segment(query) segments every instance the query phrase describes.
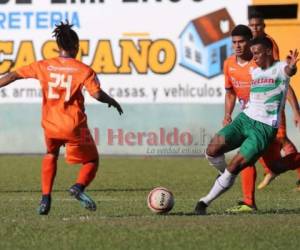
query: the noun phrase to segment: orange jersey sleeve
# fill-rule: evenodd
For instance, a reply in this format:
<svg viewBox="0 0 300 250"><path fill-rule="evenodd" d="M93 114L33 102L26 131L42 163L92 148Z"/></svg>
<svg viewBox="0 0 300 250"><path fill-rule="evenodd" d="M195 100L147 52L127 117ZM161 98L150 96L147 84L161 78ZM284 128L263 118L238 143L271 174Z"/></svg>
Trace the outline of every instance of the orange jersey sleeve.
<svg viewBox="0 0 300 250"><path fill-rule="evenodd" d="M84 82L84 85L91 96L96 93L100 91L100 83L95 72L92 70L90 70L90 71Z"/></svg>
<svg viewBox="0 0 300 250"><path fill-rule="evenodd" d="M33 78L37 79L38 65L40 64L37 62L35 62L26 66L21 67L16 70L17 74L23 78Z"/></svg>

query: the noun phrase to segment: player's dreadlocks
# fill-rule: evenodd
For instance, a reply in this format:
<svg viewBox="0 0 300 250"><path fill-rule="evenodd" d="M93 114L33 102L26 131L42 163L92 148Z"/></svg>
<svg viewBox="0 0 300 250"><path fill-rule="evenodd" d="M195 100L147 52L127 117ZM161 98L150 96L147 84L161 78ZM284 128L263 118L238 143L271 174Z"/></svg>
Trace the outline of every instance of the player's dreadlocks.
<svg viewBox="0 0 300 250"><path fill-rule="evenodd" d="M79 39L77 33L72 29L73 25L69 24L68 20L66 20L66 23L61 22L59 25L55 25L56 27L53 32L53 37L57 38L56 39L56 41L59 47L67 51L70 51L75 49L78 47Z"/></svg>

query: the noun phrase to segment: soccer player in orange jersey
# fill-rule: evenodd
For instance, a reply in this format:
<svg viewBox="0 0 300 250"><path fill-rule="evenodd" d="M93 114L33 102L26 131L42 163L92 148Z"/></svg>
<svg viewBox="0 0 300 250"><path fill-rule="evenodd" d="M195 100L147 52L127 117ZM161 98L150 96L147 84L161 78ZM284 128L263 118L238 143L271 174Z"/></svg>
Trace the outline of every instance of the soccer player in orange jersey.
<svg viewBox="0 0 300 250"><path fill-rule="evenodd" d="M236 102L237 97L242 111L245 108L245 104L248 102L249 98L251 79L251 71L258 66L255 63L252 59L252 54L249 46L249 42L252 37L251 29L244 25L237 25L232 32L232 42L234 50L234 55L229 57L224 63L224 70L226 94L225 99L225 114L223 122L224 127L225 126L232 122L231 116ZM242 181L243 201L233 208L226 210L229 212L250 212L256 210L255 197L255 190L256 170L254 165L246 167L241 173L242 175ZM266 163L270 165L276 157L281 158L280 153L280 148L277 142L273 142L267 151L276 151L277 153L273 152L272 158L267 158ZM294 112L295 118L300 123L300 112ZM293 103L298 102L294 99L290 98L289 102ZM263 157L265 160L265 155Z"/></svg>
<svg viewBox="0 0 300 250"><path fill-rule="evenodd" d="M100 101L116 108L120 115L124 112L118 102L109 96L100 88L100 84L94 71L88 66L75 59L79 48L79 39L77 33L72 29L72 25L67 22L56 26L54 33L59 50L59 56L54 58L38 61L9 73L0 79L0 88L5 86L16 80L26 78L34 78L39 80L41 85L43 95L42 112L42 126L44 130L45 141L47 150L42 162L42 171L41 175L42 191L42 197L38 212L42 215L48 215L51 205L51 193L56 172L60 147L66 145L66 161L69 163L80 163L82 166L79 172L76 183L69 189L70 195L75 197L85 208L91 211L96 210L96 204L84 191L86 187L90 184L95 177L99 164L97 148L88 128L87 121L87 117L84 110L84 99L81 88L85 87L91 96Z"/></svg>
<svg viewBox="0 0 300 250"><path fill-rule="evenodd" d="M249 15L249 23L248 25L252 32L254 38L259 37L268 37L273 43L273 56L275 60L279 60L279 49L274 39L265 33L265 24L264 19L262 14L258 12L254 12ZM297 153L297 149L295 146L287 136L286 127L286 119L285 112L282 112L281 117L281 123L277 135L276 140L277 148L278 149L274 148L275 152L279 150L281 155L284 156L295 153ZM270 178L273 178L272 173L269 169L266 160L274 158L274 153L270 149L259 161L264 168L266 173L265 178L258 186L259 189L264 188L269 182ZM288 100L294 99L296 101L290 103L293 110L294 114L299 112L299 107L296 96L293 89L291 87L288 92ZM247 169L245 169L242 175L242 179L247 183L246 178L252 178L253 174ZM298 179L296 183L297 188L300 192L300 168L298 167L297 172ZM245 185L245 190L247 193L247 185ZM248 187L250 192L251 187ZM295 121L296 126L297 125L297 121Z"/></svg>

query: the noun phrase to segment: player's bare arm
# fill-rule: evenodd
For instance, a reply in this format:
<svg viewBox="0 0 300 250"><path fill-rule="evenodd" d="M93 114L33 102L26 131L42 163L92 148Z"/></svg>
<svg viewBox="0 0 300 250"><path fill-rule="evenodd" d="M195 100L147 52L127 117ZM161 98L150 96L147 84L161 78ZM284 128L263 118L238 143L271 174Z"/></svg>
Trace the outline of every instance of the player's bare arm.
<svg viewBox="0 0 300 250"><path fill-rule="evenodd" d="M299 56L299 53L297 49L294 50L290 50L290 52L288 56L288 64L285 68L285 73L289 76L293 76L297 71L297 64L300 59L298 56Z"/></svg>
<svg viewBox="0 0 300 250"><path fill-rule="evenodd" d="M4 87L8 85L16 80L23 78L21 77L17 74L17 73L13 71L14 72L10 72L5 75L4 76L0 78L0 88Z"/></svg>
<svg viewBox="0 0 300 250"><path fill-rule="evenodd" d="M225 98L225 112L223 122L223 126L225 126L231 123L232 122L232 118L231 116L235 106L236 100L236 94L233 89L234 88L229 88L231 89L226 89Z"/></svg>
<svg viewBox="0 0 300 250"><path fill-rule="evenodd" d="M103 103L107 103L109 107L112 106L116 108L120 115L124 112L123 111L120 105L114 98L110 97L107 93L102 90L100 91L95 93L93 96L95 99Z"/></svg>
<svg viewBox="0 0 300 250"><path fill-rule="evenodd" d="M296 127L300 126L300 110L298 101L294 91L292 87L289 85L288 91L287 94L287 99L292 109L294 116L294 124Z"/></svg>

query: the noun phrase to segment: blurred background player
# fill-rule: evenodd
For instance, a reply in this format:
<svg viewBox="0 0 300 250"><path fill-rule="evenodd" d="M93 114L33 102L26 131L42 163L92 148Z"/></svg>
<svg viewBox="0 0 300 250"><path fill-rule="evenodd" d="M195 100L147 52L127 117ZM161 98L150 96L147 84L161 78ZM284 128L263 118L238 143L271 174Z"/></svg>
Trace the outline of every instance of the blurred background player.
<svg viewBox="0 0 300 250"><path fill-rule="evenodd" d="M253 56L250 49L250 40L252 36L251 30L246 25L238 25L233 29L231 34L234 53L234 55L230 56L224 63L225 89L226 89L225 100L225 113L223 121L223 126L228 125L232 120L231 116L235 106L237 97L240 104L240 109L243 110L249 99L251 83L251 73L257 66L253 60L252 61ZM245 168L241 173L241 180L243 195L243 200L238 203L238 205L226 211L232 213L247 212L252 212L256 210L255 195L255 190L256 170L254 165ZM271 157L267 159L265 164L268 166L272 164L273 161L281 158L280 151L282 146L277 142L272 142L272 145L268 151L272 151ZM289 95L288 96L292 107L298 105L297 99ZM300 113L295 111L294 114L295 120L300 123ZM264 159L265 155L261 158ZM299 166L300 168L300 161Z"/></svg>
<svg viewBox="0 0 300 250"><path fill-rule="evenodd" d="M78 175L76 183L69 189L70 195L74 196L85 208L92 211L96 210L96 204L84 191L94 178L96 174L98 167L99 158L97 148L88 128L84 105L84 99L81 88L85 87L91 96L100 101L116 108L119 113L123 113L121 106L112 98L100 89L100 84L94 71L86 65L75 59L79 49L79 39L77 33L72 29L72 25L67 22L56 26L53 32L59 49L59 56L54 58L35 62L27 66L21 67L15 72L11 72L0 79L0 87L3 87L18 79L27 78L34 78L39 80L41 85L43 95L42 112L42 128L43 126L47 152L43 159L42 164L41 182L42 184L42 197L38 211L40 215L45 215L49 213L51 205L51 193L56 172L60 147L66 145L66 161L69 163L81 163L82 165Z"/></svg>
<svg viewBox="0 0 300 250"><path fill-rule="evenodd" d="M290 53L290 63L274 61L272 54L272 43L270 39L264 37L251 40L251 51L253 55L253 59L257 66L251 73L252 80L249 99L244 110L228 125L219 131L212 139L206 150L207 158L211 165L215 166L222 174L216 179L214 184L208 194L200 199L195 208L195 213L199 215L206 215L206 209L211 203L214 200L229 189L233 184L238 173L246 167L255 163L276 136L280 118L280 111L284 108L286 93L289 83L289 77L295 74L297 70L296 65L299 60L297 50ZM227 166L224 154L239 147L239 150Z"/></svg>
<svg viewBox="0 0 300 250"><path fill-rule="evenodd" d="M248 25L252 32L254 38L259 37L268 37L272 41L273 45L273 56L275 60L279 60L279 49L274 39L264 32L266 27L262 13L254 12L249 15L249 21ZM284 110L281 115L281 119L282 121L280 125L276 139L279 147L281 147L281 153L283 157L290 154L297 153L297 149L295 146L287 136L286 125L286 118ZM251 169L245 169L241 175L244 183L244 190L248 193L252 192L252 187L247 185L247 177L249 180L255 178L256 172L255 175ZM266 174L264 179L258 186L259 190L263 188L268 184L270 178L272 178L270 171L264 159L260 159L259 163L260 162L264 168ZM296 190L300 191L300 168L297 168L297 173ZM291 87L288 92L288 97L289 101L292 98L297 100L294 90ZM290 103L292 108L294 112L299 112L299 107L298 102L293 102L295 103ZM269 157L272 158L271 154ZM248 182L251 183L251 181Z"/></svg>

